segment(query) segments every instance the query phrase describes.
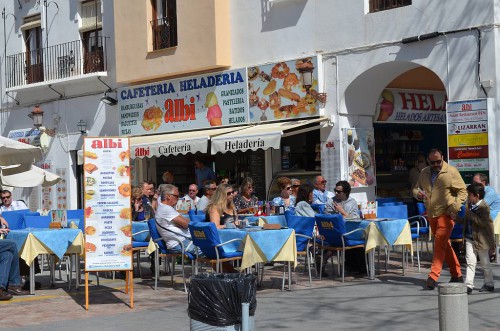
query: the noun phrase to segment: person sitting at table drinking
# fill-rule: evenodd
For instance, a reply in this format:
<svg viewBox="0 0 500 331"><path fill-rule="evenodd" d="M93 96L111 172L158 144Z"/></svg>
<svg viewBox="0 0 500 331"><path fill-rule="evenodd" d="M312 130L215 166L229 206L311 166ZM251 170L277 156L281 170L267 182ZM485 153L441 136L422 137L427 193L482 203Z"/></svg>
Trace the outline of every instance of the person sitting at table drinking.
<svg viewBox="0 0 500 331"><path fill-rule="evenodd" d="M278 186L280 190L280 196L274 198L271 204L274 209L274 213L280 213L279 210L280 207L283 207L283 212L289 210L293 211L295 204L295 197L291 195L292 189L291 180L287 177L280 177L277 181Z"/></svg>
<svg viewBox="0 0 500 331"><path fill-rule="evenodd" d="M350 197L351 187L347 181L338 181L334 190L335 196L333 199L328 199L325 208L325 213L330 214L340 214L345 218L359 218L359 210L357 202L354 198ZM356 273L361 273L366 270L364 256L364 248L356 248L345 251L345 266L347 270ZM324 254L323 266L328 260L334 252L326 250ZM317 264L317 269L319 272L319 264ZM327 276L323 270L323 276Z"/></svg>
<svg viewBox="0 0 500 331"><path fill-rule="evenodd" d="M295 210L295 215L299 216L314 217L316 212L312 209L311 205L313 197L313 187L309 184L301 184L298 189Z"/></svg>
<svg viewBox="0 0 500 331"><path fill-rule="evenodd" d="M334 190L335 195L333 199L329 198L325 206L325 213L330 214L341 214L345 218L359 218L359 210L357 201L353 198L349 197L351 190L350 184L346 181L338 181Z"/></svg>
<svg viewBox="0 0 500 331"><path fill-rule="evenodd" d="M234 204L236 208L238 214L255 214L255 207L258 202L258 198L253 194L254 188L254 184L252 178L246 177L242 182L240 189L240 193L234 197Z"/></svg>
<svg viewBox="0 0 500 331"><path fill-rule="evenodd" d="M144 205L143 202L142 192L141 188L134 188L132 191L131 207L132 211L132 221L146 221L150 218L154 218L155 214L153 209L151 205Z"/></svg>
<svg viewBox="0 0 500 331"><path fill-rule="evenodd" d="M217 187L214 193L210 202L207 207L206 220L214 223L218 229L230 228L234 228L235 224L240 222L237 219L236 207L233 202L235 192L231 185L227 184L222 184Z"/></svg>
<svg viewBox="0 0 500 331"><path fill-rule="evenodd" d="M19 264L19 255L15 241L7 239L2 239L0 242L0 301L10 300L12 295L27 295L29 292L22 289ZM0 229L0 235L4 236L9 233L9 229L3 226L8 226L4 220Z"/></svg>
<svg viewBox="0 0 500 331"><path fill-rule="evenodd" d="M181 245L174 239L178 239L183 242L185 252L189 252L195 254L195 248L192 243L190 234L188 227L189 219L186 218L180 215L174 208L178 201L179 197L179 191L176 186L169 184L162 184L161 189L161 203L158 204L158 208L156 214L156 226L160 235L165 242L168 249L174 252L181 252L182 250Z"/></svg>
<svg viewBox="0 0 500 331"><path fill-rule="evenodd" d="M291 183L292 189L291 196L295 196L293 197L297 198L297 195L299 187L301 184L300 180L295 178L293 178L291 179Z"/></svg>

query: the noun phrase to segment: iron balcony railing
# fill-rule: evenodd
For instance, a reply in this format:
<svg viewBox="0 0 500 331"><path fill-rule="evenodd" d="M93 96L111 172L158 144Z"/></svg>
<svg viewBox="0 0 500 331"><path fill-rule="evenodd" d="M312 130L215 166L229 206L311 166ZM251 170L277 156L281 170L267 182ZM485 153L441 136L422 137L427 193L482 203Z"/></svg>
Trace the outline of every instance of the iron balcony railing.
<svg viewBox="0 0 500 331"><path fill-rule="evenodd" d="M151 21L153 40L153 50L157 50L172 47L177 46L177 26L176 17L174 16L172 17L165 17L155 20Z"/></svg>
<svg viewBox="0 0 500 331"><path fill-rule="evenodd" d="M108 37L100 37L91 37L81 40L73 41L44 48L24 52L12 55L6 57L6 82L7 88L22 86L42 82L68 78L98 72L107 71L107 58L106 41Z"/></svg>
<svg viewBox="0 0 500 331"><path fill-rule="evenodd" d="M407 6L412 4L412 0L370 0L370 12L375 12L387 10L399 7Z"/></svg>

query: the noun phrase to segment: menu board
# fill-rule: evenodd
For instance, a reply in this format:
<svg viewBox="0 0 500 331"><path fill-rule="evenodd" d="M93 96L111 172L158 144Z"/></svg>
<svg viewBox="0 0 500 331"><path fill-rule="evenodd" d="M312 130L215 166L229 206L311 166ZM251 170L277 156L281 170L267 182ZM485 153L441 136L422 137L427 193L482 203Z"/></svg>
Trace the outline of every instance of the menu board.
<svg viewBox="0 0 500 331"><path fill-rule="evenodd" d="M447 103L448 152L449 160L449 164L456 167L460 172L465 182L470 183L474 174L479 173L489 174L488 130L488 108L493 109L491 103L490 99L476 99L472 100L456 101Z"/></svg>
<svg viewBox="0 0 500 331"><path fill-rule="evenodd" d="M129 158L129 138L103 137L86 137L84 143L84 190L85 212L85 271L116 270L132 270L131 219L130 197L131 193Z"/></svg>
<svg viewBox="0 0 500 331"><path fill-rule="evenodd" d="M346 177L352 187L377 185L376 184L374 169L375 159L374 136L373 129L350 128L348 129L343 129L343 136L347 154L345 160L348 161Z"/></svg>
<svg viewBox="0 0 500 331"><path fill-rule="evenodd" d="M58 175L61 179L56 185L57 208L57 209L61 209L63 210L67 209L67 187L66 180L67 178L66 173L66 169L64 168L56 168L56 175Z"/></svg>
<svg viewBox="0 0 500 331"><path fill-rule="evenodd" d="M43 187L42 190L42 202L41 209L44 210L51 210L53 207L52 203L53 203L52 191L52 187ZM45 161L45 163L41 164L39 167L50 172L52 167L51 161ZM32 210L36 210L31 208L30 208Z"/></svg>

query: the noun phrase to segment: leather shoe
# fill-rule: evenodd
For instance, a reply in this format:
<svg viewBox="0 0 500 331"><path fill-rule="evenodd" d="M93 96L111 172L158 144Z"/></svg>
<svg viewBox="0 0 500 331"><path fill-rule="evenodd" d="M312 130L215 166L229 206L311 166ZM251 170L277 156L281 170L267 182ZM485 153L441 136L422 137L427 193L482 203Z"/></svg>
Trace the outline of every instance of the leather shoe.
<svg viewBox="0 0 500 331"><path fill-rule="evenodd" d="M0 289L0 301L7 301L11 299L12 299L12 295L8 293L8 291L4 289Z"/></svg>
<svg viewBox="0 0 500 331"><path fill-rule="evenodd" d="M425 289L430 290L434 290L437 285L437 282L430 277L429 276L426 282Z"/></svg>
<svg viewBox="0 0 500 331"><path fill-rule="evenodd" d="M8 292L14 295L26 295L30 294L30 292L26 290L25 290L19 285L15 286L10 286L9 285Z"/></svg>
<svg viewBox="0 0 500 331"><path fill-rule="evenodd" d="M494 286L484 285L483 285L479 291L480 292L489 292L493 293L494 291Z"/></svg>
<svg viewBox="0 0 500 331"><path fill-rule="evenodd" d="M463 283L464 281L463 276L452 276L449 282L450 283Z"/></svg>
<svg viewBox="0 0 500 331"><path fill-rule="evenodd" d="M473 288L467 287L467 293L468 295L472 294Z"/></svg>

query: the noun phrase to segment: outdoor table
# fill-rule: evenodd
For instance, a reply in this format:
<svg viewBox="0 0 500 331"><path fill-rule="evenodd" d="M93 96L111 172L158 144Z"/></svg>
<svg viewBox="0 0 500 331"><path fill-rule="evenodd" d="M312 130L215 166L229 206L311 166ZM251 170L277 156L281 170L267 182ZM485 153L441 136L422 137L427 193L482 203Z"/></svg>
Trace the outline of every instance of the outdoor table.
<svg viewBox="0 0 500 331"><path fill-rule="evenodd" d="M356 219L346 220L346 233L359 228L365 228L365 235L364 239L366 240L365 250L368 254L368 259L369 267L368 273L369 279L373 280L375 273L375 266L374 262L375 248L378 247L387 245L391 246L398 245L402 245L403 249L403 257L402 261L403 275L405 274L405 247L408 245L412 246L412 241L410 225L407 219L368 219L366 220ZM354 234L348 237L355 240L357 236L362 236L359 234Z"/></svg>
<svg viewBox="0 0 500 331"><path fill-rule="evenodd" d="M35 275L34 264L34 260L38 255L45 254L55 255L61 260L65 254L70 254L81 255L84 251L84 240L82 232L78 229L71 229L67 228L59 229L30 228L19 230L11 230L6 238L15 241L20 256L30 267L30 293L34 295L34 281ZM77 267L77 272L79 275L79 263L76 263ZM78 276L76 279L77 289L79 285Z"/></svg>
<svg viewBox="0 0 500 331"><path fill-rule="evenodd" d="M260 227L248 227L244 229L219 229L218 231L221 242L226 242L232 239L240 239L244 240L241 244L237 242L224 245L224 249L230 251L243 251L243 255L240 267L240 270L244 270L258 263L265 263L275 261L293 263L294 269L297 264L297 252L295 231L292 229L264 230ZM291 287L291 271L289 267L288 280L289 287Z"/></svg>

